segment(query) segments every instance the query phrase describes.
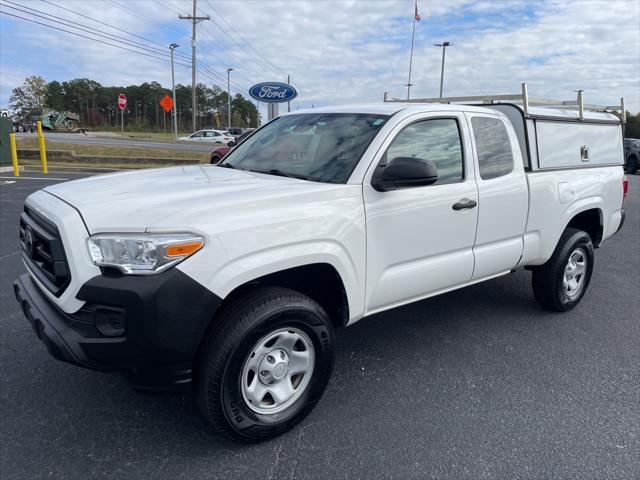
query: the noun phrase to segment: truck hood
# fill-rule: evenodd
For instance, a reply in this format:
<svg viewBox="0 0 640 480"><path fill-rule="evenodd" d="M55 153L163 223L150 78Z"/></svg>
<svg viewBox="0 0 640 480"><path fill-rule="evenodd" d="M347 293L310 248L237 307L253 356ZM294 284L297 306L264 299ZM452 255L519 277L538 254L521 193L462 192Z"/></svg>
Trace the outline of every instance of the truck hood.
<svg viewBox="0 0 640 480"><path fill-rule="evenodd" d="M160 222L170 216L177 221L174 225L182 224L185 220L194 221L195 211L200 215L222 214L247 203L261 205L266 209L270 199L303 195L320 190L334 190L345 185L323 184L296 179L223 168L211 165L195 165L115 173L95 176L49 186L43 190L73 206L80 212L90 233L105 232L140 232L162 222L166 226L168 221Z"/></svg>

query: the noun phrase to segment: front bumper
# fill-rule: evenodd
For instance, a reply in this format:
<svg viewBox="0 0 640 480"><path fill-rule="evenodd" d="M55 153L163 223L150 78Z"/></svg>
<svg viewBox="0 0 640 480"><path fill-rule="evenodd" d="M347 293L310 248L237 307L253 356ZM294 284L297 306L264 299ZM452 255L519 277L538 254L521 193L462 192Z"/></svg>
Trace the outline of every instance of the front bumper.
<svg viewBox="0 0 640 480"><path fill-rule="evenodd" d="M172 269L161 274L152 276L133 276L105 274L92 278L81 287L76 296L85 306L73 314L68 314L57 308L44 294L27 273L21 276L13 283L17 300L38 337L45 345L52 356L62 361L96 370L121 372L128 378L134 388L149 392L182 389L190 385L193 363L202 339L221 302L220 298L177 269Z"/></svg>

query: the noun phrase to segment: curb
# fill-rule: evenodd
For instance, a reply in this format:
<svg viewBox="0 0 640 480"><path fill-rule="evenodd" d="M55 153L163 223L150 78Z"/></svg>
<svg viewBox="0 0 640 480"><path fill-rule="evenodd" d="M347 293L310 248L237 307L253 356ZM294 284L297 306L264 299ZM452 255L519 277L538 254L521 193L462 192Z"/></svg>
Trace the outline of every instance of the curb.
<svg viewBox="0 0 640 480"><path fill-rule="evenodd" d="M156 166L166 166L189 165L200 164L200 161L196 159L176 158L142 157L99 156L91 155L76 155L73 151L67 150L48 150L47 157L49 162L54 162L69 163L73 164L99 166L103 164L109 165L108 169L113 167L118 168L148 168ZM30 160L39 161L39 151L34 149L18 149L18 156L20 160Z"/></svg>

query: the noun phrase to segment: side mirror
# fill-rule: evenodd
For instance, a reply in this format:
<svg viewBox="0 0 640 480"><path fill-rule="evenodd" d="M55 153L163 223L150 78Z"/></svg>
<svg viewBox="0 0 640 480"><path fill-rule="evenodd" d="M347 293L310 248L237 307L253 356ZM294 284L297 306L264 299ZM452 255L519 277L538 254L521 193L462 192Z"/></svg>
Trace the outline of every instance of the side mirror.
<svg viewBox="0 0 640 480"><path fill-rule="evenodd" d="M434 162L427 160L411 157L395 157L385 166L380 166L378 171L374 175L372 181L372 185L374 189L381 192L406 188L431 185L437 182L438 178L437 169Z"/></svg>
<svg viewBox="0 0 640 480"><path fill-rule="evenodd" d="M232 147L236 146L236 142L234 141L229 141L227 144L228 147Z"/></svg>

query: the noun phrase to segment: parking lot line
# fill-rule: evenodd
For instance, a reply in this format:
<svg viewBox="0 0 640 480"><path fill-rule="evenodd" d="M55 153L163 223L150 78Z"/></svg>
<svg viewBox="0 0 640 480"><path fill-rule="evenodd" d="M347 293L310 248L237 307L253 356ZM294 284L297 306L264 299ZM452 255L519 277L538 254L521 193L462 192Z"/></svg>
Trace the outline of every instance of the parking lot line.
<svg viewBox="0 0 640 480"><path fill-rule="evenodd" d="M54 177L26 177L22 176L16 177L10 176L4 177L6 176L0 176L0 179L9 180L15 180L13 181L20 180L69 180L68 178Z"/></svg>

